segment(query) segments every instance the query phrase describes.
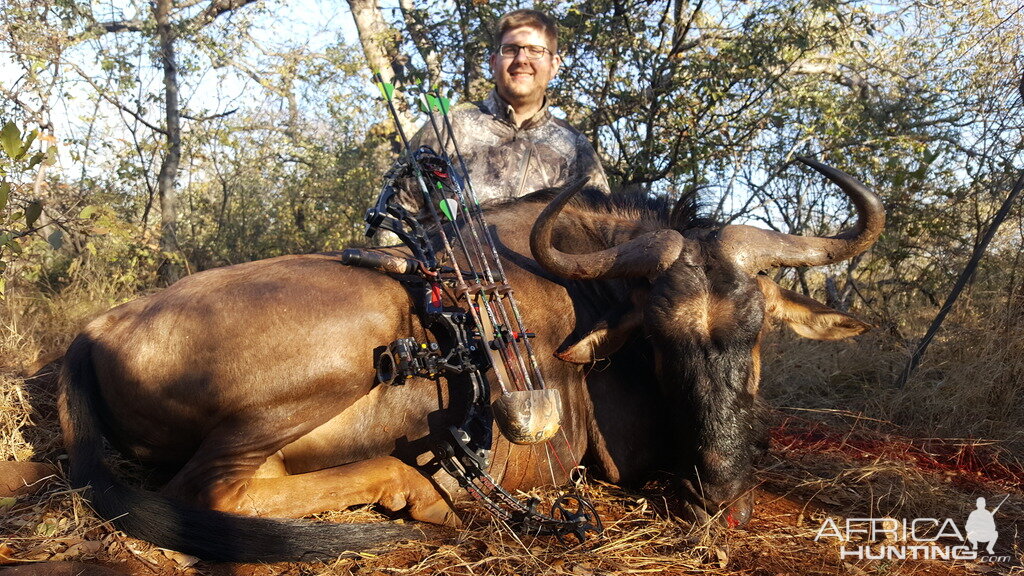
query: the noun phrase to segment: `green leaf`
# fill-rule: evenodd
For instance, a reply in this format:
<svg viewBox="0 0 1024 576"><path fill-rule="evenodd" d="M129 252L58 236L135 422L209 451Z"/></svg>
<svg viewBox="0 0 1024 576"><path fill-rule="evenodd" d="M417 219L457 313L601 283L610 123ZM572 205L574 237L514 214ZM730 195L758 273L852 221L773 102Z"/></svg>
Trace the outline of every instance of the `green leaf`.
<svg viewBox="0 0 1024 576"><path fill-rule="evenodd" d="M28 168L30 169L36 166L46 158L46 154L42 152L38 152L32 156L29 160L28 164Z"/></svg>
<svg viewBox="0 0 1024 576"><path fill-rule="evenodd" d="M0 185L0 210L3 210L5 208L9 198L11 189L11 185L7 182L2 182Z"/></svg>
<svg viewBox="0 0 1024 576"><path fill-rule="evenodd" d="M56 533L58 526L56 523L47 521L42 523L38 524L35 531L38 536L47 537L53 536Z"/></svg>
<svg viewBox="0 0 1024 576"><path fill-rule="evenodd" d="M51 144L46 151L45 155L44 164L47 166L53 166L57 161L57 147Z"/></svg>
<svg viewBox="0 0 1024 576"><path fill-rule="evenodd" d="M0 298L1 300L5 292L5 280L4 278L0 278Z"/></svg>
<svg viewBox="0 0 1024 576"><path fill-rule="evenodd" d="M32 143L38 135L38 131L37 129L30 132L25 138L21 145L21 148L17 156L17 160L21 158L28 152L30 147Z"/></svg>
<svg viewBox="0 0 1024 576"><path fill-rule="evenodd" d="M9 510L14 506L17 501L16 497L2 497L0 500L0 510ZM0 293L2 293L2 287L0 287Z"/></svg>
<svg viewBox="0 0 1024 576"><path fill-rule="evenodd" d="M95 214L98 209L98 207L94 205L88 205L81 210L78 217L81 219L86 219L90 218L94 214Z"/></svg>
<svg viewBox="0 0 1024 576"><path fill-rule="evenodd" d="M36 223L42 212L42 203L39 201L30 201L25 210L26 218L26 226L31 228Z"/></svg>
<svg viewBox="0 0 1024 576"><path fill-rule="evenodd" d="M47 237L47 241L53 249L58 250L62 247L63 243L63 233L61 229L56 229Z"/></svg>
<svg viewBox="0 0 1024 576"><path fill-rule="evenodd" d="M0 131L0 145L9 157L13 159L20 153L21 147L21 137L19 129L13 122L8 121Z"/></svg>

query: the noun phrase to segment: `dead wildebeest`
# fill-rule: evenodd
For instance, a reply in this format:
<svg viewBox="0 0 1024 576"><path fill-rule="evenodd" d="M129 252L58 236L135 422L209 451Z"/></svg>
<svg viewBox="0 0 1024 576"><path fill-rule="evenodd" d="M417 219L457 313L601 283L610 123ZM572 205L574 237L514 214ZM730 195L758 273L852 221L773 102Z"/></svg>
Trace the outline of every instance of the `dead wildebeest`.
<svg viewBox="0 0 1024 576"><path fill-rule="evenodd" d="M325 525L251 517L295 517L372 502L428 523L455 523L450 499L461 495L453 480L424 465L426 438L445 423L447 389L438 381L416 378L401 386L375 385L372 349L407 335L430 340L414 312L415 302L401 282L376 271L342 265L337 254L282 257L198 273L155 295L117 307L89 324L68 349L62 373L59 407L75 486L90 485L95 510L131 535L208 559L250 561L322 557L418 535L410 524ZM691 503L736 525L750 518L753 460L765 434L758 420L759 344L770 319L782 320L806 338L839 339L864 332L866 324L776 285L760 272L782 266L818 266L850 258L869 248L883 229L884 211L878 198L850 176L821 164L807 162L843 189L859 212L856 227L831 238L798 237L745 226L691 229L679 213L623 210L607 202L570 201L580 184L556 194L542 193L490 209L486 216L497 235L510 283L514 286L548 383L563 395L562 437L545 445L513 445L496 434L490 473L510 490L561 482L585 456L612 480L625 479L670 459L685 481ZM103 465L103 436L121 451L174 473L160 495L126 487ZM587 379L582 365L600 357L611 357L611 368Z"/></svg>

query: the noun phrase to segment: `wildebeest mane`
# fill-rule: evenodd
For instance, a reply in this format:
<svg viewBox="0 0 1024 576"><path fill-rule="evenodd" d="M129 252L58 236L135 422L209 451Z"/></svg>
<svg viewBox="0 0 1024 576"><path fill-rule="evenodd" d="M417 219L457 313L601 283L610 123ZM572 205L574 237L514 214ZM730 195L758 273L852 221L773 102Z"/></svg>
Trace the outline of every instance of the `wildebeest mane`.
<svg viewBox="0 0 1024 576"><path fill-rule="evenodd" d="M605 194L598 189L591 187L585 187L566 206L602 214L614 214L629 220L650 222L678 230L686 230L695 228L718 229L720 224L711 219L701 216L700 212L703 207L698 201L695 190L687 190L678 198L661 195L622 193ZM488 204L488 210L496 210L517 203L549 203L562 190L559 188L548 188L533 192L516 199L502 200Z"/></svg>

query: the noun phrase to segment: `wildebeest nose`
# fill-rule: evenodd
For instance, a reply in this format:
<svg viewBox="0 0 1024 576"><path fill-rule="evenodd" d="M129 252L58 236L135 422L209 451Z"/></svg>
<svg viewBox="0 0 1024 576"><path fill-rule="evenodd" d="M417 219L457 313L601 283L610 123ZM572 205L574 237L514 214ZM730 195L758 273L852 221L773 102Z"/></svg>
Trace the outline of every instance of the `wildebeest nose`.
<svg viewBox="0 0 1024 576"><path fill-rule="evenodd" d="M754 504L753 492L748 491L735 500L723 506L721 518L724 523L730 528L735 528L745 525L750 519L752 515Z"/></svg>
<svg viewBox="0 0 1024 576"><path fill-rule="evenodd" d="M734 528L745 525L752 516L754 505L753 491L748 488L747 483L741 480L715 485L706 484L701 486L699 492L690 481L684 480L682 484L688 503L686 507L688 519L700 523L706 522L716 516L721 524L730 528Z"/></svg>
<svg viewBox="0 0 1024 576"><path fill-rule="evenodd" d="M739 527L747 523L751 518L754 505L754 497L753 492L744 480L739 479L711 488L712 501L716 504L722 523L731 528Z"/></svg>

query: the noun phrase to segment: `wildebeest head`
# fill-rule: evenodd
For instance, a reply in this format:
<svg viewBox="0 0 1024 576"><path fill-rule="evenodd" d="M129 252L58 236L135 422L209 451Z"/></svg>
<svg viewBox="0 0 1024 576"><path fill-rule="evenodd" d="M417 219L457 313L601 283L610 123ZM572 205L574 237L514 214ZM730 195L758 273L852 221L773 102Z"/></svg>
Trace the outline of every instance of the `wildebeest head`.
<svg viewBox="0 0 1024 576"><path fill-rule="evenodd" d="M687 500L709 514L719 513L731 527L747 522L752 512L752 471L755 457L767 442L757 406L760 366L759 349L762 336L772 319L785 322L801 336L825 340L841 339L862 333L870 326L776 284L761 273L782 266L818 266L849 259L871 247L884 227L884 210L879 199L862 184L845 173L810 160L801 160L842 188L858 210L857 226L836 236L824 238L794 236L743 225L730 225L717 229L677 230L669 226L651 229L650 223L615 222L620 243L591 253L572 253L574 246L555 246L552 237L556 217L582 184L578 182L562 191L538 217L531 235L531 247L538 262L554 274L572 279L637 278L642 294L628 320L602 324L558 356L570 361L583 362L607 355L628 338L626 333L641 330L653 349L654 373L669 406Z"/></svg>

